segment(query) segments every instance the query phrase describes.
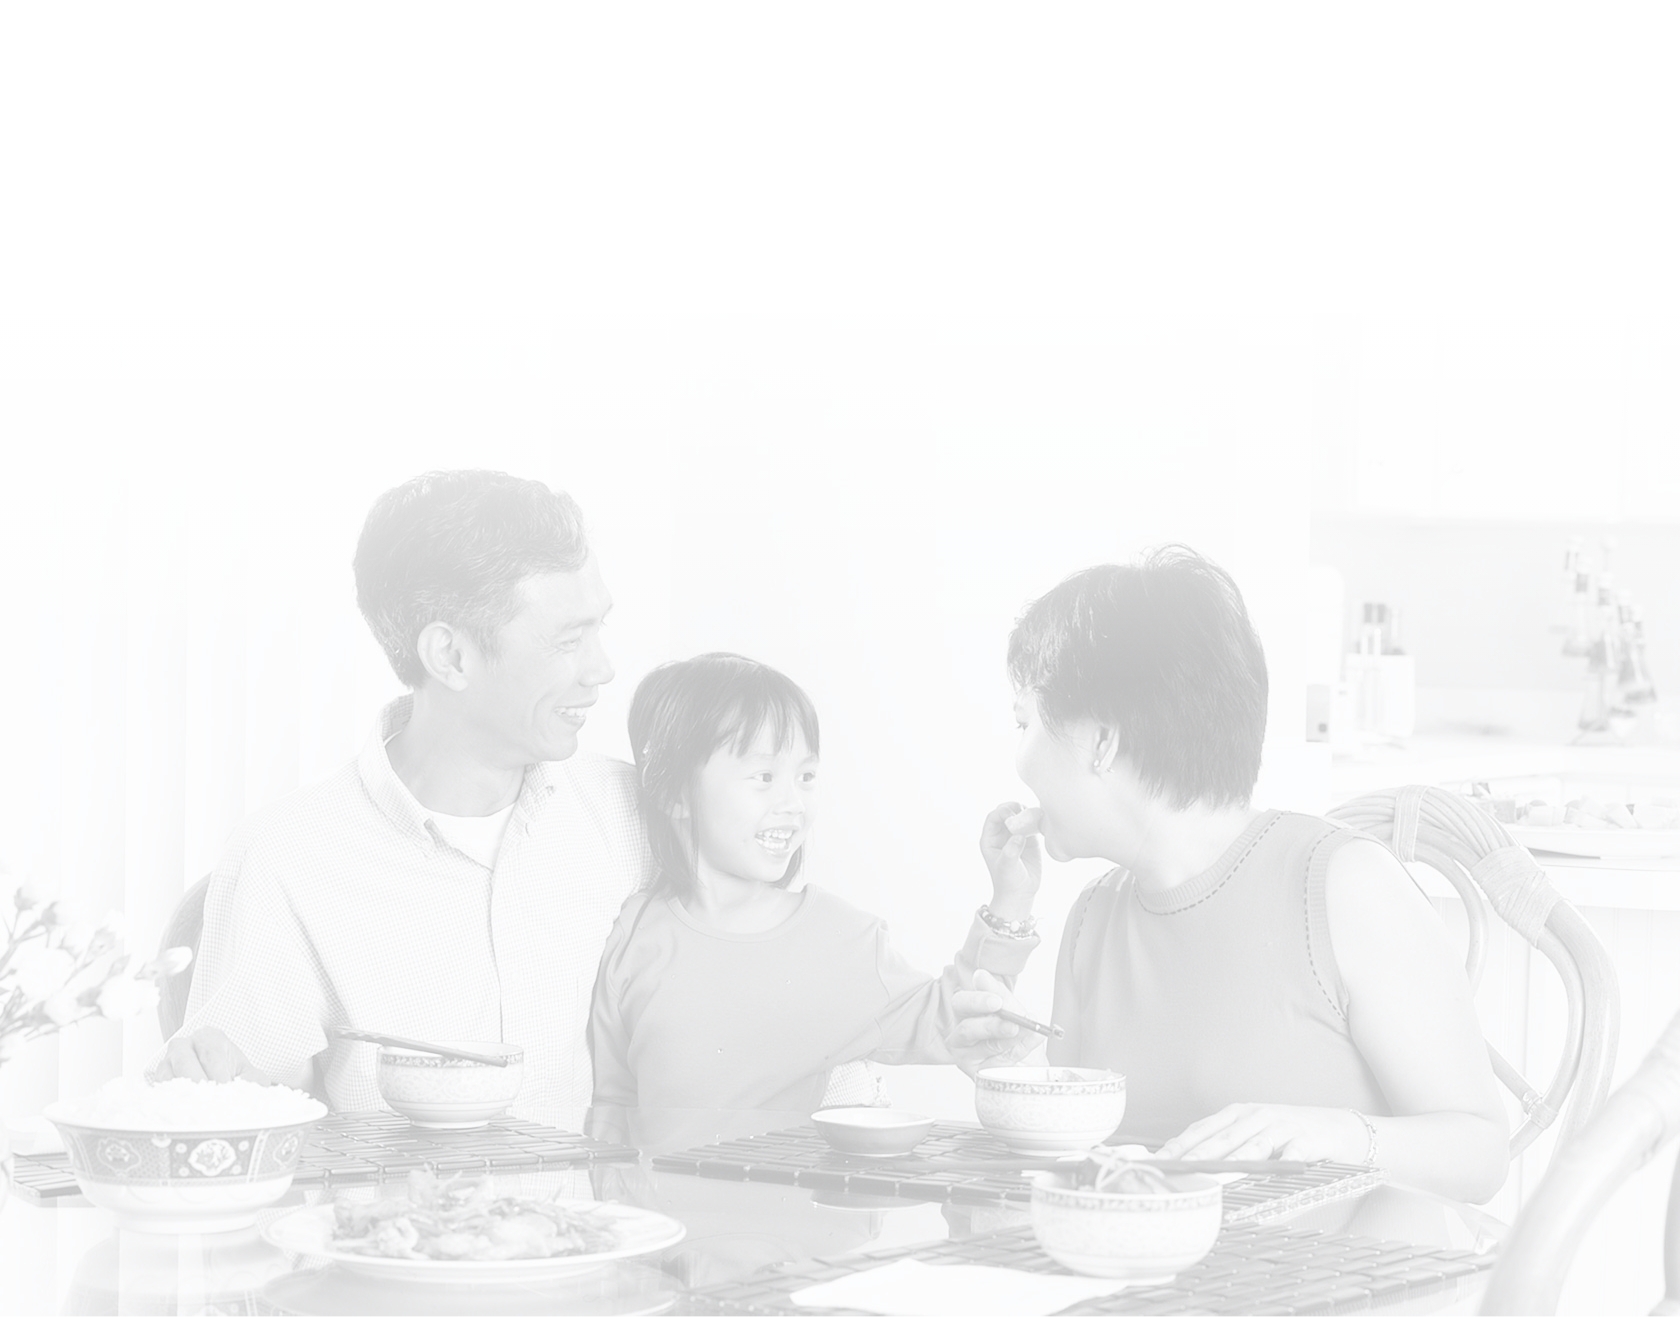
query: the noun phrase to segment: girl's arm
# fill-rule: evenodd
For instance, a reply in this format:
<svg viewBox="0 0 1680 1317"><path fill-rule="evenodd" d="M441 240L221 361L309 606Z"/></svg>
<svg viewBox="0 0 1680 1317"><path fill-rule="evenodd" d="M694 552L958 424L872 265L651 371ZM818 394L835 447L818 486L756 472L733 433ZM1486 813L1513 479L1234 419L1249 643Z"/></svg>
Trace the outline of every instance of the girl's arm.
<svg viewBox="0 0 1680 1317"><path fill-rule="evenodd" d="M948 1044L961 1019L958 997L976 987L975 974L984 971L983 987L1011 989L1039 941L1036 933L1018 937L995 930L976 913L956 957L937 979L929 979L890 947L884 926L879 928L875 961L886 1003L876 1021L880 1039L866 1057L892 1065L942 1065L959 1059ZM1030 918L1043 867L1038 850L1038 810L1025 810L1011 800L987 814L979 834L979 850L991 875L991 899L985 904L994 920L1010 925Z"/></svg>
<svg viewBox="0 0 1680 1317"><path fill-rule="evenodd" d="M629 1061L629 1028L621 1007L626 985L625 945L635 924L634 916L646 897L631 896L609 936L600 961L592 997L588 1034L593 1073L592 1107L636 1107L638 1082Z"/></svg>
<svg viewBox="0 0 1680 1317"><path fill-rule="evenodd" d="M997 931L976 913L963 946L938 980L931 980L902 960L886 941L884 926L880 931L876 962L888 1003L878 1019L881 1039L869 1058L891 1064L946 1063L961 1060L948 1045L960 1019L958 997L977 987L1010 989L1039 940L1035 934L1015 936ZM1039 812L1009 801L996 807L984 820L979 845L992 879L992 897L986 906L995 921L1010 924L1028 920L1041 878L1041 860L1037 838ZM976 984L976 974L983 971L991 977Z"/></svg>
<svg viewBox="0 0 1680 1317"><path fill-rule="evenodd" d="M1039 941L1036 935L1013 939L994 932L975 915L962 948L936 980L910 964L890 945L884 925L878 925L876 961L881 985L887 1002L876 1018L877 1041L866 1057L887 1064L946 1064L956 1060L947 1043L959 1020L953 1004L957 995L975 987L976 971L985 971L1005 987L1010 987Z"/></svg>
<svg viewBox="0 0 1680 1317"><path fill-rule="evenodd" d="M1349 1032L1389 1101L1392 1117L1325 1108L1238 1104L1196 1123L1162 1149L1163 1155L1213 1158L1281 1155L1364 1163L1375 1144L1375 1163L1397 1180L1463 1201L1484 1202L1502 1187L1508 1168L1508 1125L1463 968L1450 951L1438 916L1392 855L1375 842L1344 845L1331 859L1326 879L1327 912L1333 953L1347 994Z"/></svg>

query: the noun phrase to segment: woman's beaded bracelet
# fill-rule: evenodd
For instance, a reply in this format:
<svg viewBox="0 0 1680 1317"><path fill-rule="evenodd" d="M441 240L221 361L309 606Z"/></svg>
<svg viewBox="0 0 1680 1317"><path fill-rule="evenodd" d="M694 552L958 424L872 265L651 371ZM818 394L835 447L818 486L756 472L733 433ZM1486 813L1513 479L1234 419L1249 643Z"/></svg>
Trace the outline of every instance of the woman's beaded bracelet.
<svg viewBox="0 0 1680 1317"><path fill-rule="evenodd" d="M1003 936L1023 939L1034 935L1037 921L1035 916L1030 914L1018 920L1005 920L995 915L987 904L983 904L978 911L979 918L994 932Z"/></svg>
<svg viewBox="0 0 1680 1317"><path fill-rule="evenodd" d="M1369 1117L1356 1109L1348 1109L1364 1126L1367 1133L1368 1143L1367 1152L1364 1165L1371 1168L1375 1169L1378 1146L1378 1139L1376 1127Z"/></svg>

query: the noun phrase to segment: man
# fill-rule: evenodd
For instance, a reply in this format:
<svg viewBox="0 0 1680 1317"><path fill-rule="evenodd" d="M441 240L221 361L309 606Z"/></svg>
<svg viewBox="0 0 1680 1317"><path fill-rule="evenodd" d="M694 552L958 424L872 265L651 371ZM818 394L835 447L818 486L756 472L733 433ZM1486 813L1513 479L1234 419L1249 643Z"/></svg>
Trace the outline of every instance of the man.
<svg viewBox="0 0 1680 1317"><path fill-rule="evenodd" d="M339 1024L440 1041L505 1040L525 1048L525 1078L516 1110L576 1128L592 1092L586 1029L596 962L623 899L645 881L649 863L631 766L578 751L578 735L599 687L614 676L600 636L611 603L573 501L537 482L483 470L425 474L384 494L368 515L354 561L359 607L410 694L388 705L359 759L320 785L302 790L249 819L235 834L208 887L202 947L183 1028L170 1042L154 1077L269 1078L318 1091L337 1110L378 1109L375 1047L335 1040L328 1030Z"/></svg>

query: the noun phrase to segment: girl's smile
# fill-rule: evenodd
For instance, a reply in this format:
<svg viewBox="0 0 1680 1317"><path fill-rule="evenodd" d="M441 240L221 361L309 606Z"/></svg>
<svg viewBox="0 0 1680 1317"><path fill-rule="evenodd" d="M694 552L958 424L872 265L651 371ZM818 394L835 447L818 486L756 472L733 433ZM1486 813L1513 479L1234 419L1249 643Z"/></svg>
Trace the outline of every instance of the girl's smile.
<svg viewBox="0 0 1680 1317"><path fill-rule="evenodd" d="M818 760L797 728L778 746L772 727L765 726L751 744L741 749L727 745L716 751L694 777L686 794L688 821L697 855L697 872L703 885L732 880L771 885L782 883L791 859L807 838L813 814Z"/></svg>

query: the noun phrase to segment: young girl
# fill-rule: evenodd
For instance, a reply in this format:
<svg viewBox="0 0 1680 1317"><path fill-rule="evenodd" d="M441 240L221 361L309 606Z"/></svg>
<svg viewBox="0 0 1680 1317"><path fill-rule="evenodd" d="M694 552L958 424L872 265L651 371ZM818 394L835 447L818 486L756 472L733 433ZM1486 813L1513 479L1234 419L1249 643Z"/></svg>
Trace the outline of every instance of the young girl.
<svg viewBox="0 0 1680 1317"><path fill-rule="evenodd" d="M651 890L628 899L606 944L595 989L590 1032L597 1106L812 1111L821 1106L835 1068L868 1059L889 1063L951 1062L944 1040L956 1022L949 1001L982 968L1010 982L1037 943L1030 912L1040 867L1028 811L1003 805L988 818L981 846L993 877L993 900L977 913L957 961L936 980L910 966L890 946L883 922L815 886L793 887L815 819L819 743L817 715L806 693L780 672L738 655L715 653L658 667L643 680L632 699L629 727L658 876Z"/></svg>

